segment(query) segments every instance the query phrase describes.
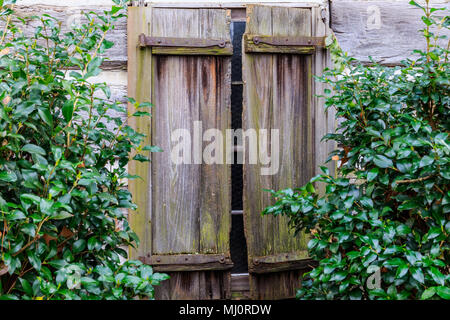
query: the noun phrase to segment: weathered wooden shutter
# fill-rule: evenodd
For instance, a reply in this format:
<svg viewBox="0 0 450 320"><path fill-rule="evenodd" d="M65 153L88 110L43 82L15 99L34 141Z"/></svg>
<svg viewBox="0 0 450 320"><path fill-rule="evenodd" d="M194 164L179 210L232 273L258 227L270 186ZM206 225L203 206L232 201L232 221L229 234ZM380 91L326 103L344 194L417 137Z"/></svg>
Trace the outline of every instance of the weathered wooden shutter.
<svg viewBox="0 0 450 320"><path fill-rule="evenodd" d="M262 189L275 189L293 188L303 185L315 174L317 165L324 162L328 149L319 146L321 136L330 129L332 122L315 96L314 91L320 92L311 75L320 73L327 61L323 47L325 29L318 8L296 8L256 5L247 7L247 23L243 41L243 73L244 87L243 130L254 128L259 129L279 129L280 163L278 174L270 175L261 175L261 165L244 163L244 217L248 250L251 295L253 299L276 299L293 297L296 289L300 286L299 278L311 261L307 255L307 238L305 234L294 238L285 217L261 216L262 209L274 202L269 193Z"/></svg>
<svg viewBox="0 0 450 320"><path fill-rule="evenodd" d="M231 89L230 74L232 52L229 28L229 12L222 9L193 9L129 7L128 23L129 95L140 101L152 101L152 122L139 120L134 126L148 135L147 142L162 148L164 152L151 154L151 163L135 164L129 168L131 174L139 174L144 179L131 182L130 188L139 207L138 211L130 216L131 225L140 237L142 242L138 250L133 254L160 271L169 273L170 279L157 288L157 299L221 299L230 297L230 270L232 266L229 253L230 211L230 168L225 164L201 164L203 146L207 144L200 145L200 154L192 154L193 164L174 164L171 160L171 150L174 143L170 138L175 129L188 129L193 138L195 121L201 121L203 129L216 128L223 131L230 126L230 93Z"/></svg>

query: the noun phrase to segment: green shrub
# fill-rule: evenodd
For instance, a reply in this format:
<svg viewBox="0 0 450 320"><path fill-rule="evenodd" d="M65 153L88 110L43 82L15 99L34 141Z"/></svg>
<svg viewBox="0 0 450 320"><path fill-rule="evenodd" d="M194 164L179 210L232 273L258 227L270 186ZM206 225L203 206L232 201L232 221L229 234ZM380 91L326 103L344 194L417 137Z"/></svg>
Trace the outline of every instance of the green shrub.
<svg viewBox="0 0 450 320"><path fill-rule="evenodd" d="M318 266L306 275L296 297L305 299L450 299L449 277L450 189L450 141L449 136L450 116L448 47L443 49L435 45L439 35L430 31L432 26L441 31L449 29L449 16L437 22L432 13L437 11L426 6L423 20L427 26L423 31L428 45L426 51L414 51L420 56L415 60L404 61L404 66L391 68L378 65L363 66L338 50L335 41L331 47L336 54L336 70L328 70L319 80L328 84L333 89L325 92L326 106L336 108L340 123L335 133L326 135L325 139L335 141L339 147L329 158L340 158L340 164L335 177L331 176L327 168L323 167L323 173L315 177L304 187L271 192L277 199L276 204L264 210L263 214L286 215L296 231L305 230L313 234L308 246L309 255L318 261ZM315 190L315 183L323 183L326 191L322 195Z"/></svg>
<svg viewBox="0 0 450 320"><path fill-rule="evenodd" d="M168 276L152 272L152 268L137 261L122 261L127 258L126 246L138 244L138 239L127 223L126 209L136 209L124 180L135 178L128 175L126 169L131 152L137 152L133 159L148 162L148 157L138 152L157 151L156 147L142 145L144 135L134 131L119 115L128 112L123 104L109 101L111 94L107 83L92 83L92 78L100 73L104 52L114 44L104 38L118 19L124 17L124 4L117 1L115 6L101 14L91 12L84 14L84 23L63 34L61 30L62 23L47 15L22 19L13 15L13 1L1 1L0 15L5 23L0 35L0 208L0 299L109 299L153 298L153 287ZM127 117L148 116L149 103L139 104L129 99L137 111ZM39 23L32 36L26 36L21 30Z"/></svg>

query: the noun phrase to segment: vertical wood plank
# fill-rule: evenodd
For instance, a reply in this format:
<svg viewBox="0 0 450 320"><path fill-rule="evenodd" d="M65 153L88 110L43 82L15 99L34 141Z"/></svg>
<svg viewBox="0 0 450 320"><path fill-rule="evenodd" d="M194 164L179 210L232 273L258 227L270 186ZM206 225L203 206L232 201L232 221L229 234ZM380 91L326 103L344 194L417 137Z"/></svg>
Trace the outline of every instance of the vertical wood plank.
<svg viewBox="0 0 450 320"><path fill-rule="evenodd" d="M243 200L244 221L249 257L273 254L274 231L274 217L270 216L261 217L260 213L271 201L269 193L261 191L265 188L270 190L272 176L261 176L261 166L259 161L255 164L248 164L250 156L248 150L252 141L245 141L246 150L245 161L243 168L243 179L244 183ZM256 56L243 53L242 58L244 87L243 94L243 116L242 123L244 131L248 129L255 129L258 135L259 129L270 129L272 114L272 82L267 80L273 78L273 54ZM271 12L270 7L248 5L247 10L247 16L246 33L272 35Z"/></svg>
<svg viewBox="0 0 450 320"><path fill-rule="evenodd" d="M299 55L278 54L274 55L273 72L274 91L273 98L274 111L272 128L280 131L280 167L278 173L272 177L272 185L275 190L296 187L305 183L312 171L313 163L312 159L314 155L313 150L312 110L309 101L311 93L309 89L309 82L311 78L309 67L309 56ZM298 35L311 36L311 11L307 9L279 7L272 7L273 36L294 36ZM278 217L274 228L275 238L274 247L276 253L293 252L304 249L304 239L300 237L294 237L292 232L288 226L288 217Z"/></svg>
<svg viewBox="0 0 450 320"><path fill-rule="evenodd" d="M153 56L153 102L155 106L153 121L153 144L161 147L164 151L153 156L152 169L153 193L153 254L186 253L199 251L199 202L200 164L176 164L172 162L171 157L172 146L171 135L177 129L188 129L192 138L194 122L200 120L198 88L198 79L197 58L185 56ZM183 37L199 38L198 9L181 10L153 8L152 17L152 36Z"/></svg>
<svg viewBox="0 0 450 320"><path fill-rule="evenodd" d="M151 8L128 7L128 23L127 27L128 39L128 95L139 102L147 102L151 101L151 50L141 50L138 46L138 40L137 38L140 33L150 33L150 26ZM130 225L140 239L140 246L136 249L130 250L130 257L135 258L145 255L151 248L151 194L150 163L144 163L133 161L129 165L128 170L131 175L138 175L143 179L138 179L130 180L128 186L134 201L138 207L137 211L129 212L129 219ZM130 118L129 125L139 132L147 135L144 141L144 145L150 144L151 138L150 120L147 118ZM128 104L128 112L132 114L136 111L133 105ZM146 155L150 157L149 151Z"/></svg>
<svg viewBox="0 0 450 320"><path fill-rule="evenodd" d="M214 151L214 157L219 157L219 163L206 164L201 166L201 182L200 186L201 191L200 220L200 252L207 253L218 253L229 252L229 235L231 227L230 215L231 211L231 167L226 162L225 128L231 127L231 82L231 57L210 56L198 59L200 76L198 77L199 105L203 130L220 129L222 134L222 140L217 142L221 147L222 155L216 155ZM223 10L216 10L200 9L199 14L199 19L204 26L200 30L201 38L229 39L230 21L231 14L229 10L224 20ZM218 137L214 137L209 141L203 143L203 148L210 144L215 143Z"/></svg>
<svg viewBox="0 0 450 320"><path fill-rule="evenodd" d="M152 164L153 238L152 254L203 253L222 253L229 254L229 246L231 191L230 184L222 185L230 180L230 168L220 160L218 164L202 164L202 150L209 143L201 141L204 130L215 128L222 130L223 136L230 123L231 57L195 56L153 56L152 63L153 70L152 99L155 107L152 125L153 144L161 147L165 151L154 155ZM229 12L221 9L187 9L153 8L151 36L230 39L229 28ZM223 299L230 296L230 271L195 271L193 272L170 272L172 278L156 289L156 297L163 299ZM171 141L171 134L177 129L186 129L192 139L189 147L191 164L174 164L171 157L172 147L179 141ZM199 138L194 134L195 126L201 121ZM194 143L199 145L198 153L194 154ZM190 139L187 135L179 139ZM223 145L225 141L217 141Z"/></svg>
<svg viewBox="0 0 450 320"><path fill-rule="evenodd" d="M331 141L321 141L322 137L328 133L334 132L335 124L335 112L333 107L325 111L324 98L318 97L315 95L324 95L324 89L329 86L317 81L312 82L314 95L313 100L315 132L314 143L316 152L315 153L315 164L316 174L322 173L319 166L326 166L330 169L330 174L334 175L335 168L335 164L332 160L327 164L325 164L326 161L330 152L334 150L335 144ZM331 60L329 51L325 49L318 49L312 57L315 75L320 77L323 73L323 70L327 67L331 67ZM328 28L321 18L321 8L312 8L312 28L313 36L325 36L329 33ZM318 188L321 193L325 193L325 186L322 184L318 184Z"/></svg>
<svg viewBox="0 0 450 320"><path fill-rule="evenodd" d="M304 55L265 54L243 54L244 99L243 128L274 129L279 130L279 144L280 166L277 174L270 176L261 176L258 165L244 164L244 214L250 264L253 257L284 253L300 253L306 250L306 235L294 236L288 225L288 219L284 217L261 217L260 212L274 201L263 189L275 189L294 188L302 185L314 175L314 110L312 106L312 58ZM311 9L276 7L254 5L247 8L247 34L282 36L311 36ZM300 284L299 276L305 270L295 270L265 274L250 274L250 290L253 299L277 299L293 297Z"/></svg>

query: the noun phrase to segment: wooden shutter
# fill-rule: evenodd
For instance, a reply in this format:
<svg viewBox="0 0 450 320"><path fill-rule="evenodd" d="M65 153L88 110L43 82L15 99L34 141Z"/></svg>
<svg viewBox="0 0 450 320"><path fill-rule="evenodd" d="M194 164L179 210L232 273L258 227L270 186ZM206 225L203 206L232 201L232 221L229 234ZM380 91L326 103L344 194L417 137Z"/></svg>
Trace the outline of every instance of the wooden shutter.
<svg viewBox="0 0 450 320"><path fill-rule="evenodd" d="M320 146L320 138L332 125L319 102L313 95L315 90L321 90L313 82L312 75L320 73L327 61L323 47L324 25L316 8L295 8L254 5L247 7L247 23L243 41L243 73L244 87L243 130L252 129L279 129L280 164L278 173L271 175L261 175L261 165L244 163L244 220L247 240L251 295L253 299L276 299L293 297L300 284L300 276L312 262L307 255L308 236L303 234L294 238L285 217L261 216L262 209L274 202L270 194L262 189L275 189L293 188L303 185L316 173L317 166L325 161L327 150Z"/></svg>
<svg viewBox="0 0 450 320"><path fill-rule="evenodd" d="M177 129L188 129L193 137L194 121L202 121L203 131L213 127L224 131L230 126L231 58L232 51L229 32L230 12L222 9L193 9L130 7L128 19L129 81L129 95L140 101L152 101L152 122L139 120L134 126L148 134L148 143L161 147L165 151L151 154L151 163L135 164L129 168L131 174L140 174L144 179L131 182L130 188L139 207L138 211L130 215L131 225L141 238L141 246L133 254L160 271L169 273L170 279L157 288L156 296L160 299L221 299L230 297L230 270L232 266L229 253L230 211L230 168L225 164L174 164L171 160L171 133ZM201 160L202 154L192 155L193 161Z"/></svg>

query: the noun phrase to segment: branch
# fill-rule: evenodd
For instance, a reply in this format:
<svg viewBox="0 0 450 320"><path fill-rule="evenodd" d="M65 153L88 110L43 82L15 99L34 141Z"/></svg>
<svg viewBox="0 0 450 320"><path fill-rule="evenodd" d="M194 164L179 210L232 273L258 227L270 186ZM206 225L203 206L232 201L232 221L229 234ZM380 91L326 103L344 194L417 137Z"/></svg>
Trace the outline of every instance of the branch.
<svg viewBox="0 0 450 320"><path fill-rule="evenodd" d="M396 181L397 184L406 183L411 183L423 181L429 179L435 175L430 175L428 176L427 176L415 179L400 180Z"/></svg>

